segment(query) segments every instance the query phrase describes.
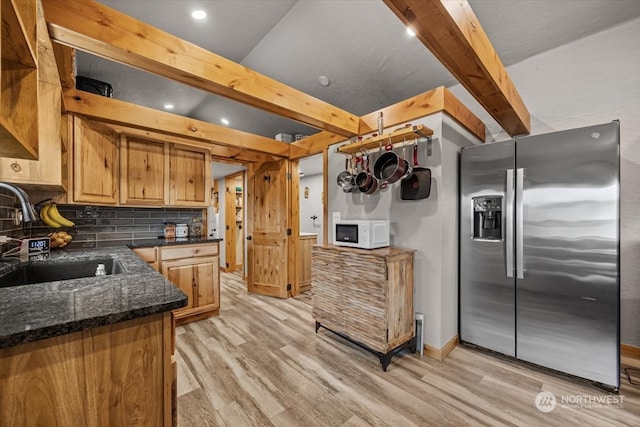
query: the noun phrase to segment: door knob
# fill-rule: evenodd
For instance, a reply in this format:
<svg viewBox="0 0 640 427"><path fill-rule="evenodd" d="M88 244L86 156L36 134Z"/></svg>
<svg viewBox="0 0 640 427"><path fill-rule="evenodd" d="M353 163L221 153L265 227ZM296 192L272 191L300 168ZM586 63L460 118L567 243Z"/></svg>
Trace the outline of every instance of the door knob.
<svg viewBox="0 0 640 427"><path fill-rule="evenodd" d="M252 240L252 235L251 237L250 235L246 237L246 240Z"/></svg>

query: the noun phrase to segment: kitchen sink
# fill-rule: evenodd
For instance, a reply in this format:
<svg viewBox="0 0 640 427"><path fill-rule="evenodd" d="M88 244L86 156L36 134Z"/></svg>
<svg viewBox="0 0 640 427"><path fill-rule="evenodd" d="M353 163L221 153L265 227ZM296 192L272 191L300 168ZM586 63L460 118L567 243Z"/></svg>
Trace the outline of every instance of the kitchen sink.
<svg viewBox="0 0 640 427"><path fill-rule="evenodd" d="M15 270L0 277L0 287L7 287L81 278L94 277L98 264L104 264L107 275L126 273L125 269L117 259L107 257L98 259L86 260L81 260L62 262L38 262L28 263Z"/></svg>

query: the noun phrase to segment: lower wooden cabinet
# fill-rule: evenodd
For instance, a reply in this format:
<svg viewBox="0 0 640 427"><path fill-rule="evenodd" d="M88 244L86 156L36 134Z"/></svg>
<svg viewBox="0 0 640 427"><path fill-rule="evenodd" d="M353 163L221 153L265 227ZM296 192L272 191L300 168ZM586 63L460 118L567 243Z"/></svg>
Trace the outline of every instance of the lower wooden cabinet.
<svg viewBox="0 0 640 427"><path fill-rule="evenodd" d="M317 234L307 233L301 233L299 240L299 269L298 269L300 277L299 282L299 291L304 292L311 289L312 279L311 271L312 272L311 264L312 254L312 246L317 244Z"/></svg>
<svg viewBox="0 0 640 427"><path fill-rule="evenodd" d="M160 272L159 265L158 251L158 247L144 247L140 248L136 248L132 251L156 270L156 271Z"/></svg>
<svg viewBox="0 0 640 427"><path fill-rule="evenodd" d="M188 298L188 303L186 307L173 311L177 325L219 314L220 305L219 254L218 255L219 244L215 242L198 244L160 247L160 268L163 275L186 294Z"/></svg>
<svg viewBox="0 0 640 427"><path fill-rule="evenodd" d="M172 398L172 389L175 385L175 368L172 364L174 349L174 330L170 312L166 312L24 344L0 350L0 426L170 426L175 425L175 402Z"/></svg>

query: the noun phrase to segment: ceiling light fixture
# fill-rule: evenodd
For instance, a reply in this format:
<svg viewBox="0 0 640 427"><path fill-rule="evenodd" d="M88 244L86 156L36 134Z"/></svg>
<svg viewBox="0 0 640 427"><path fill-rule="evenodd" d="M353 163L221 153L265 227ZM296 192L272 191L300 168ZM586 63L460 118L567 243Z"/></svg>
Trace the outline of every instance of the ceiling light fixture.
<svg viewBox="0 0 640 427"><path fill-rule="evenodd" d="M412 28L408 27L407 26L406 31L407 35L411 37L415 37L416 35L416 34Z"/></svg>
<svg viewBox="0 0 640 427"><path fill-rule="evenodd" d="M174 108L174 105L172 104L166 104L165 103L164 108L169 110Z"/></svg>
<svg viewBox="0 0 640 427"><path fill-rule="evenodd" d="M207 14L204 10L194 10L191 15L193 19L200 20L206 18Z"/></svg>
<svg viewBox="0 0 640 427"><path fill-rule="evenodd" d="M222 124L227 125L229 125L229 120L225 118L221 118L220 120Z"/></svg>
<svg viewBox="0 0 640 427"><path fill-rule="evenodd" d="M323 86L325 86L325 87L330 85L330 81L329 78L323 75L322 75L318 77L318 79L319 83Z"/></svg>

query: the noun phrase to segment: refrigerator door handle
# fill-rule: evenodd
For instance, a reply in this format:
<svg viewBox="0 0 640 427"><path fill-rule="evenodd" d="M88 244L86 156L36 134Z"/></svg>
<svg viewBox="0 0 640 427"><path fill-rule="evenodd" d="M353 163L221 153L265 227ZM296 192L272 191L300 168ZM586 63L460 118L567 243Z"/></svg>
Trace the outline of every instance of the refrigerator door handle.
<svg viewBox="0 0 640 427"><path fill-rule="evenodd" d="M524 279L524 271L525 273L523 254L523 191L524 169L520 168L516 170L516 188L515 201L516 205L515 214L515 232L516 252L515 256L516 262L516 274L518 279Z"/></svg>
<svg viewBox="0 0 640 427"><path fill-rule="evenodd" d="M506 273L506 277L514 277L514 253L513 230L513 218L510 218L514 211L514 169L506 169L506 201L502 211L504 216L502 221L505 226Z"/></svg>

